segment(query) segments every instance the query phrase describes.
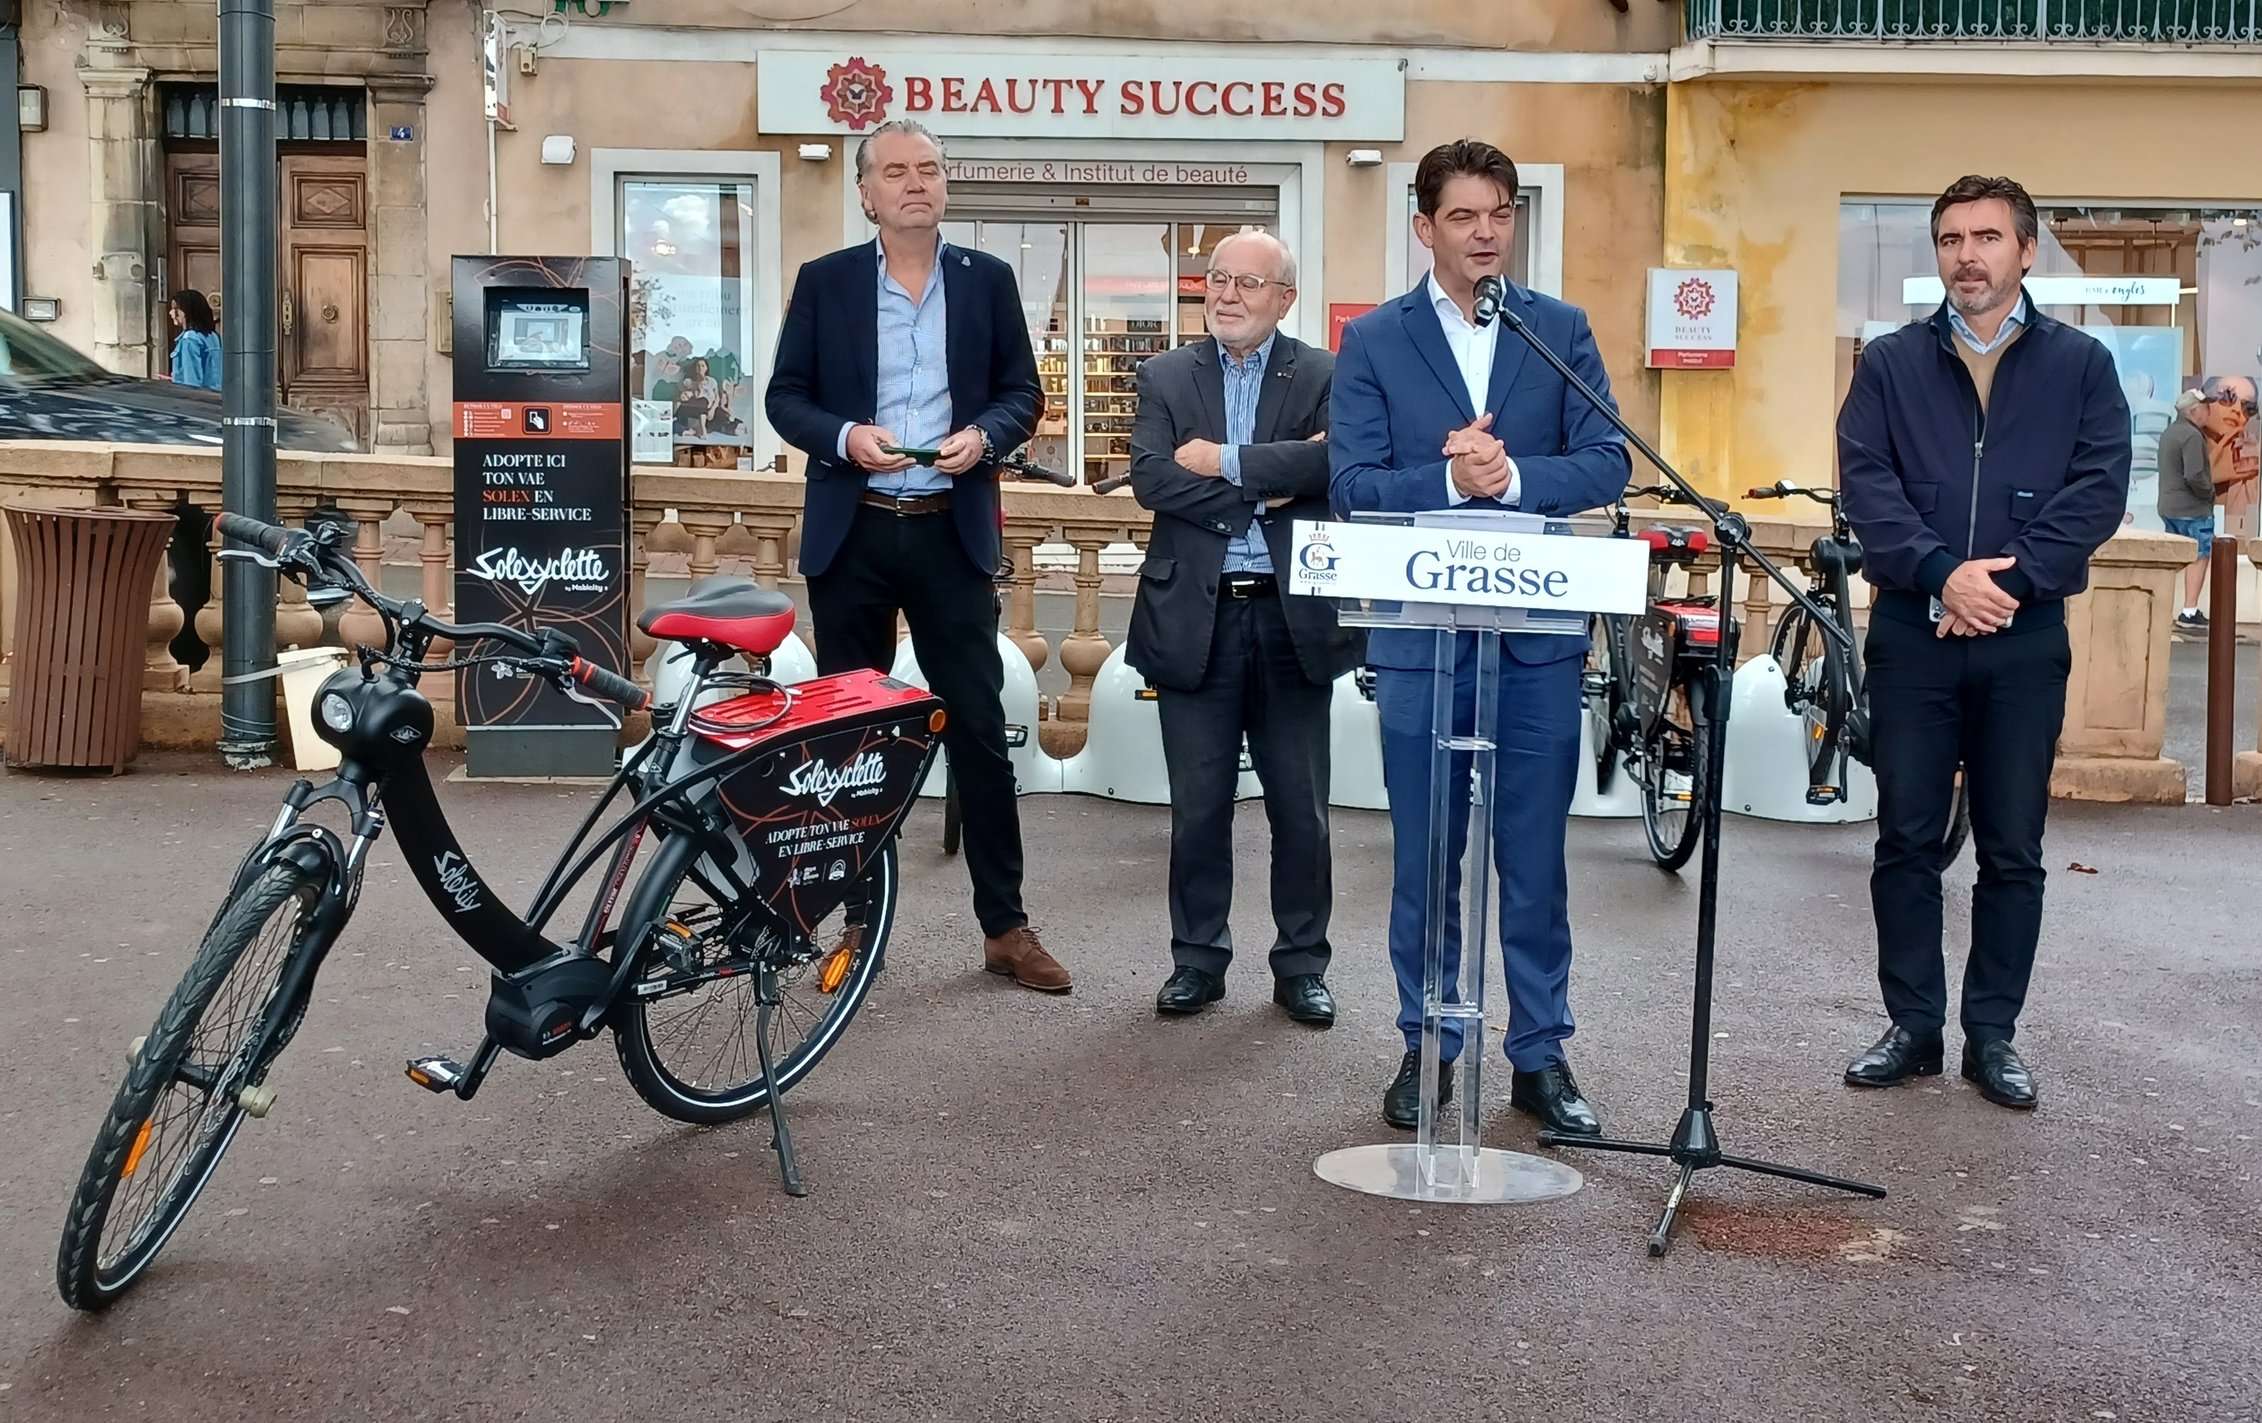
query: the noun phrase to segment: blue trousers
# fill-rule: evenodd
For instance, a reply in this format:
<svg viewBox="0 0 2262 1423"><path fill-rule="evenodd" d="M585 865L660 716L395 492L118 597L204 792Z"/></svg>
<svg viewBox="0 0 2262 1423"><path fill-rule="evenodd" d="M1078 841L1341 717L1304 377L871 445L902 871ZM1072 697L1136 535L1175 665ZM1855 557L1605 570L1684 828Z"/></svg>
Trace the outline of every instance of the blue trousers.
<svg viewBox="0 0 2262 1423"><path fill-rule="evenodd" d="M1506 1055L1518 1070L1534 1071L1565 1057L1560 1044L1575 1031L1568 996L1572 948L1567 906L1566 832L1579 761L1582 659L1571 657L1536 666L1520 662L1502 650L1495 736L1493 856L1500 887L1498 921L1510 1006ZM1434 672L1378 667L1375 686L1394 839L1393 892L1387 937L1399 995L1398 1023L1409 1050L1418 1048L1421 1034L1428 919ZM1449 820L1448 930L1444 963L1447 1002L1459 1002L1461 866L1467 846L1472 756L1455 752L1451 772L1460 789ZM1455 683L1455 732L1475 727L1475 636L1461 636ZM1443 1023L1442 1060L1453 1061L1461 1049L1457 1022Z"/></svg>

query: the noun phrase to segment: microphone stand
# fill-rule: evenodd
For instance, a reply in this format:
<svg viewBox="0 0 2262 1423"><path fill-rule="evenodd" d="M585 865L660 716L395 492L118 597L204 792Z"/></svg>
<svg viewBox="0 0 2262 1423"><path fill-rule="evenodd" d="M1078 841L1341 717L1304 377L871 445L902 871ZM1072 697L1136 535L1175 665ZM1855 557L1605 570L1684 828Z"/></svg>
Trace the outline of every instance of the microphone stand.
<svg viewBox="0 0 2262 1423"><path fill-rule="evenodd" d="M1489 276L1479 286L1476 315L1483 322L1489 307L1657 468L1686 499L1709 518L1721 547L1720 638L1696 713L1705 719L1706 788L1700 812L1705 838L1702 858L1687 1106L1669 1143L1642 1143L1542 1130L1538 1135L1540 1145L1666 1157L1681 1168L1647 1244L1651 1257L1665 1254L1681 1207L1696 1171L1723 1167L1777 1177L1874 1198L1885 1198L1885 1188L1723 1153L1708 1089L1722 808L1721 792L1734 668L1733 598L1739 562L1747 559L1788 594L1842 650L1851 652L1851 637L1750 541L1748 523L1742 516L1710 501L1649 445L1511 309Z"/></svg>

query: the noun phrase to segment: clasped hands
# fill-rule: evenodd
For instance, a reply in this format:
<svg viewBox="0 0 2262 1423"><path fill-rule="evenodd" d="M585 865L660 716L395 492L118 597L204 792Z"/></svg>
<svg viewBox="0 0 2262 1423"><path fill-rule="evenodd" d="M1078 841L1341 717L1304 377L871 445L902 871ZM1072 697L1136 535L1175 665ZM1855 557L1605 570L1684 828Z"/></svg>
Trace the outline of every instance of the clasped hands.
<svg viewBox="0 0 2262 1423"><path fill-rule="evenodd" d="M884 427L869 424L853 426L847 444L848 457L857 465L871 473L891 473L912 467L916 462L906 456L886 454L886 447L898 446L898 438ZM938 447L939 456L933 467L938 473L954 477L971 469L982 456L983 444L980 432L970 427L947 436Z"/></svg>
<svg viewBox="0 0 2262 1423"><path fill-rule="evenodd" d="M1510 480L1510 466L1503 442L1489 433L1493 420L1492 412L1485 412L1472 422L1449 433L1441 451L1448 458L1451 483L1468 498L1501 498L1506 494Z"/></svg>
<svg viewBox="0 0 2262 1423"><path fill-rule="evenodd" d="M1939 598L1945 611L1937 625L1936 637L1971 637L1991 634L2006 626L2019 607L2016 599L1996 583L1991 574L2015 566L2016 558L2000 557L1964 561L1949 575Z"/></svg>

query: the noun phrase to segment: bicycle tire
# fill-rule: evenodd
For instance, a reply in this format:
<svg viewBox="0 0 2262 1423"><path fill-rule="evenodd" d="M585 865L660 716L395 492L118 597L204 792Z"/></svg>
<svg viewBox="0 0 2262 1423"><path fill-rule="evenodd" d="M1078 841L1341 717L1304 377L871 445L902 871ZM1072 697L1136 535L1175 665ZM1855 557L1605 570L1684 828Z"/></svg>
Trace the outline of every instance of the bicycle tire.
<svg viewBox="0 0 2262 1423"><path fill-rule="evenodd" d="M1805 731L1805 753L1810 786L1840 784L1833 776L1846 748L1846 727L1851 708L1850 672L1845 651L1816 625L1815 619L1802 608L1793 608L1780 623L1771 651L1786 677L1785 706L1800 718ZM1828 594L1817 595L1825 607L1830 606Z"/></svg>
<svg viewBox="0 0 2262 1423"><path fill-rule="evenodd" d="M623 1003L613 1029L616 1049L628 1082L649 1107L666 1117L695 1125L719 1125L740 1120L767 1107L771 1092L759 1077L724 1092L701 1092L677 1078L662 1064L652 1042L650 1012L657 1004L673 1001L638 999ZM869 993L879 973L892 926L900 887L895 843L891 839L868 866L863 940L847 977L830 996L834 1001L813 1038L776 1062L777 1090L782 1094L804 1078L833 1047ZM656 915L665 915L694 868L698 846L687 838L670 841L637 888L638 911L627 922L647 927ZM729 981L752 987L755 974ZM634 982L646 971L640 966L629 978Z"/></svg>
<svg viewBox="0 0 2262 1423"><path fill-rule="evenodd" d="M1586 710L1595 764L1595 789L1598 796L1609 793L1622 759L1618 742L1618 727L1624 716L1630 660L1625 654L1623 620L1610 615L1598 614L1589 619L1592 654L1604 688L1599 696L1586 697Z"/></svg>
<svg viewBox="0 0 2262 1423"><path fill-rule="evenodd" d="M1707 747L1695 728L1693 715L1688 726L1662 721L1643 743L1642 822L1651 858L1666 872L1678 872L1692 856L1703 832L1702 810L1709 781ZM1667 753L1668 738L1676 736L1686 745L1688 790L1686 805L1671 811L1665 805L1670 757ZM1680 815L1678 827L1667 824L1669 815Z"/></svg>
<svg viewBox="0 0 2262 1423"><path fill-rule="evenodd" d="M209 1181L246 1115L239 1096L244 1088L260 1086L305 1012L306 1003L279 1004L268 987L244 1039L230 1047L218 1081L225 1090L219 1101L207 1090L196 1142L159 1189L154 1209L107 1268L101 1243L123 1183L138 1172L151 1141L159 1100L175 1082L193 1045L195 1031L270 915L294 898L303 901L302 916L311 914L323 888L320 880L294 864L279 861L230 897L145 1039L102 1122L72 1198L57 1256L58 1288L67 1305L88 1312L104 1309L133 1286L168 1242ZM234 1059L278 1011L293 1017L262 1062L239 1068ZM304 919L273 965L276 984L306 946Z"/></svg>
<svg viewBox="0 0 2262 1423"><path fill-rule="evenodd" d="M963 812L956 777L945 760L945 790L943 801L942 849L946 855L956 855L961 848Z"/></svg>

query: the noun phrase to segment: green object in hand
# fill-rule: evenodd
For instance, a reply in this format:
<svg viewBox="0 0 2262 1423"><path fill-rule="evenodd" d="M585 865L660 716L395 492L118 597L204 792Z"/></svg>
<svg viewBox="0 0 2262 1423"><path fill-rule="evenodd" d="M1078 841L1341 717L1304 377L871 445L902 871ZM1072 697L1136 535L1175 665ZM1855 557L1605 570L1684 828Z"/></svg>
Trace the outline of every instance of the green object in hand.
<svg viewBox="0 0 2262 1423"><path fill-rule="evenodd" d="M882 453L908 458L919 464L932 465L942 457L940 448L902 448L890 446L881 446Z"/></svg>

